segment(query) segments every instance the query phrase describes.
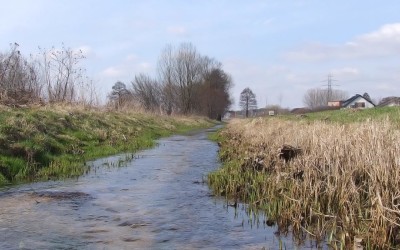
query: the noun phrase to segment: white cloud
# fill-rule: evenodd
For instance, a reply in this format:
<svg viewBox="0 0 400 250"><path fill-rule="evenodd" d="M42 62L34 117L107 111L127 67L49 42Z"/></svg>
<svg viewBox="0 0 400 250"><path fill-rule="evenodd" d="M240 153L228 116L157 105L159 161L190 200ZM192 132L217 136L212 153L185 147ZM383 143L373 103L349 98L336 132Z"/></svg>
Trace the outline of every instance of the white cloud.
<svg viewBox="0 0 400 250"><path fill-rule="evenodd" d="M103 70L101 74L106 77L117 77L122 76L123 72L119 69L116 67L109 67L104 70Z"/></svg>
<svg viewBox="0 0 400 250"><path fill-rule="evenodd" d="M400 23L395 23L391 24L387 24L375 31L355 37L354 39L345 43L336 45L316 43L311 43L304 45L298 49L287 53L284 56L285 59L291 61L322 61L338 59L365 59L381 57L399 56L400 51Z"/></svg>
<svg viewBox="0 0 400 250"><path fill-rule="evenodd" d="M187 35L188 33L187 29L185 27L181 26L171 26L167 28L167 32L172 35L183 36Z"/></svg>
<svg viewBox="0 0 400 250"><path fill-rule="evenodd" d="M356 76L360 74L360 73L359 69L352 67L346 67L342 68L336 69L331 70L331 73L336 76L340 77L341 76Z"/></svg>
<svg viewBox="0 0 400 250"><path fill-rule="evenodd" d="M357 39L359 40L368 42L373 43L384 43L397 44L400 40L400 23L394 23L392 24L387 24L383 26L378 30L361 36Z"/></svg>
<svg viewBox="0 0 400 250"><path fill-rule="evenodd" d="M123 61L115 65L110 66L103 70L100 74L101 77L111 78L113 81L116 80L126 81L128 82L132 80L136 74L143 73L148 73L152 71L152 64L141 60L137 55L131 54L126 57Z"/></svg>

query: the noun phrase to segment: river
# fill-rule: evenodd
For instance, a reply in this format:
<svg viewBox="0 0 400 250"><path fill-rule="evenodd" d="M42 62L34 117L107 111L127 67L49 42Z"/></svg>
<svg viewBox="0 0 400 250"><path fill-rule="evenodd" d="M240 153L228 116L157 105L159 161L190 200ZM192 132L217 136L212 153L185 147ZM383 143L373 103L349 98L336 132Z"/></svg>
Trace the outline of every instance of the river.
<svg viewBox="0 0 400 250"><path fill-rule="evenodd" d="M299 249L289 236L278 235L276 227L267 227L263 222L264 218L259 216L259 223L254 222L254 217L247 215L245 205L241 204L236 208L229 206L223 197L214 197L205 181L207 173L220 167L217 156L218 146L207 139L208 130L185 135L178 135L158 140L158 145L154 148L137 152L132 159L126 155L120 155L99 159L88 164L92 166L89 173L77 179L58 181L39 182L8 187L0 189L0 249L280 249ZM302 249L312 247L303 245Z"/></svg>

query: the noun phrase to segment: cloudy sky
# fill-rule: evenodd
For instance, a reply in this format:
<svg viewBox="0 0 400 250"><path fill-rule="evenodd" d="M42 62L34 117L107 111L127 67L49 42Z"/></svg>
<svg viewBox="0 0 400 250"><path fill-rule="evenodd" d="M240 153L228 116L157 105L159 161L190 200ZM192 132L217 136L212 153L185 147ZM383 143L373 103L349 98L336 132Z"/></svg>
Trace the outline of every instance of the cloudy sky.
<svg viewBox="0 0 400 250"><path fill-rule="evenodd" d="M118 79L129 85L135 74L144 73L155 75L158 56L167 44L178 45L183 42L191 42L201 54L214 58L223 63L223 69L233 77L234 85L232 94L237 103L241 91L248 86L255 92L260 107L270 104L277 104L291 108L303 106L302 100L306 89L323 87L328 74L332 74L337 88L347 91L350 95L367 92L374 99L395 95L400 97L400 1L396 0L252 0L117 0L111 1L83 0L0 0L1 11L0 20L0 52L8 51L11 43L18 42L22 54L38 53L38 46L46 48L61 47L62 42L68 47L82 49L87 57L83 65L104 97Z"/></svg>

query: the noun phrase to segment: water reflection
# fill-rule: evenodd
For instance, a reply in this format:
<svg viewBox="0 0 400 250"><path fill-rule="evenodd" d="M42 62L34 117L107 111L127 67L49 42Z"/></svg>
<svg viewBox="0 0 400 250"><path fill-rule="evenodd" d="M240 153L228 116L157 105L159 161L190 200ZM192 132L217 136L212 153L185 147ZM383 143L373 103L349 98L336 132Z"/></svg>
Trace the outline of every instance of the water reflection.
<svg viewBox="0 0 400 250"><path fill-rule="evenodd" d="M295 246L290 237L277 236L275 227L266 227L263 216L255 220L247 215L245 206L240 204L236 208L227 206L225 199L214 197L203 180L208 172L220 167L217 158L217 146L206 139L206 131L184 136L180 135L160 140L156 148L139 152L123 167L106 167L127 157L121 155L97 160L91 163L92 171L87 175L75 180L36 183L6 188L0 191L0 249L194 249L198 248L219 249L277 249L281 246L291 249L300 248ZM306 249L312 246L301 246Z"/></svg>

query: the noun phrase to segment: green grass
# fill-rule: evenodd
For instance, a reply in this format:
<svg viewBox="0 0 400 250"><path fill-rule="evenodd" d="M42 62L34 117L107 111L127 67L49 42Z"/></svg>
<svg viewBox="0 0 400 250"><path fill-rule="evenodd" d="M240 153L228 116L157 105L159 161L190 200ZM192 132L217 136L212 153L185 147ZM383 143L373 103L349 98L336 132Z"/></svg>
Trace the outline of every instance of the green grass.
<svg viewBox="0 0 400 250"><path fill-rule="evenodd" d="M195 117L171 117L157 116L148 114L101 111L90 111L71 108L50 107L22 109L0 108L0 185L24 181L71 177L82 175L86 170L83 164L87 161L102 157L125 152L133 152L139 149L150 147L154 145L154 140L161 137L202 127L211 126L212 122L203 118Z"/></svg>
<svg viewBox="0 0 400 250"><path fill-rule="evenodd" d="M400 107L378 107L380 108L358 109L346 109L326 111L321 112L309 113L305 114L301 119L309 121L323 120L329 122L343 123L362 122L368 120L377 120L388 119L394 122L400 123ZM298 116L290 115L282 116L282 118L287 119L299 119Z"/></svg>

